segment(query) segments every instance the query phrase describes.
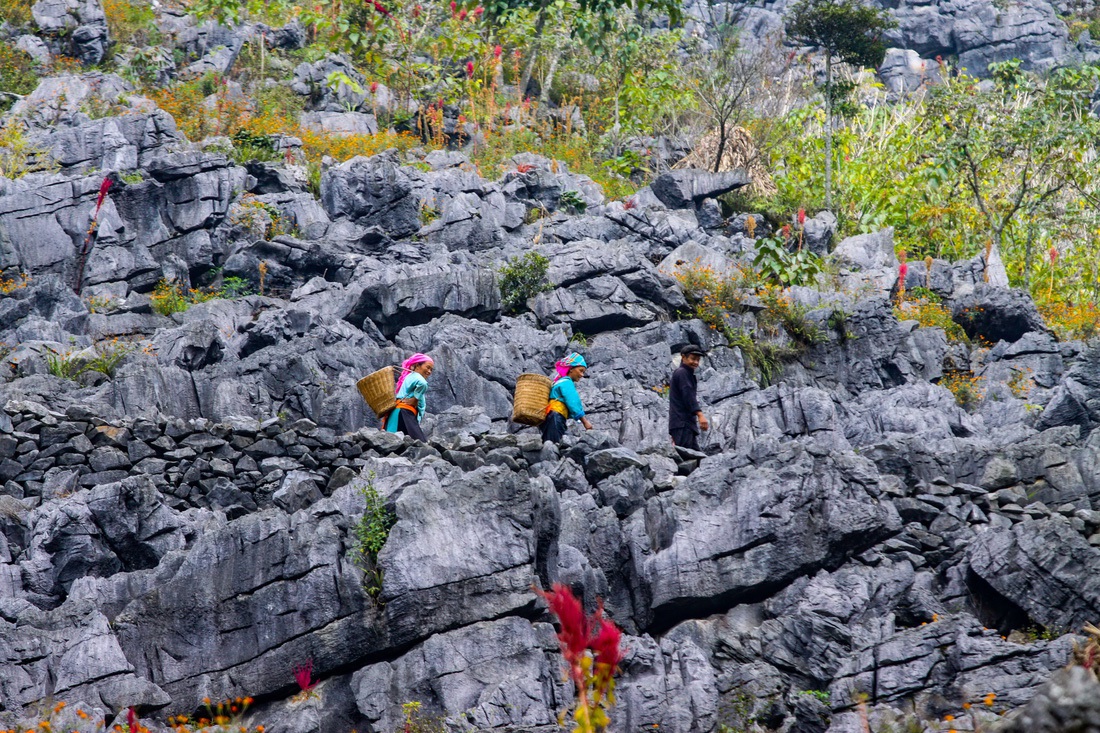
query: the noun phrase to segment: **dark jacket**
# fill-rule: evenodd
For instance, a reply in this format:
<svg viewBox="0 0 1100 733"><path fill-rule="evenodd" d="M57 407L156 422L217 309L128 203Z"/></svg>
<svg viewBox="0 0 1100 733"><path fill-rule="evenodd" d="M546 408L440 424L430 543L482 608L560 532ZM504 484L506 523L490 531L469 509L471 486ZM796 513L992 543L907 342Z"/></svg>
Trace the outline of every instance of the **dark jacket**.
<svg viewBox="0 0 1100 733"><path fill-rule="evenodd" d="M670 405L669 416L669 431L688 428L697 433L699 432L698 419L695 413L701 410L697 397L697 381L694 370L682 365L673 372L670 385L669 398Z"/></svg>

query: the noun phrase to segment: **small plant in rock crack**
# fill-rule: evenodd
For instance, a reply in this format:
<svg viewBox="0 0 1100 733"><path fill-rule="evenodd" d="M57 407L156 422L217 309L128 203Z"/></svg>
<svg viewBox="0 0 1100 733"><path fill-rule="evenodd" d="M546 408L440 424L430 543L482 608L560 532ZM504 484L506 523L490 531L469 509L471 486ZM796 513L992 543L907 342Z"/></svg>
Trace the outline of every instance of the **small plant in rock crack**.
<svg viewBox="0 0 1100 733"><path fill-rule="evenodd" d="M386 507L385 500L378 492L374 485L375 474L371 472L366 483L359 486L358 491L365 503L364 513L353 528L353 539L352 560L364 573L364 589L371 598L376 598L382 590L383 571L378 565L378 554L388 538L389 533L396 521L394 514Z"/></svg>
<svg viewBox="0 0 1100 733"><path fill-rule="evenodd" d="M841 308L835 308L830 314L827 322L829 327L837 333L839 343L844 344L859 337L851 332L849 325L851 314Z"/></svg>
<svg viewBox="0 0 1100 733"><path fill-rule="evenodd" d="M583 198L579 192L570 190L562 193L559 199L559 206L564 210L573 214L585 214L587 207L587 203Z"/></svg>
<svg viewBox="0 0 1100 733"><path fill-rule="evenodd" d="M422 715L421 710L422 704L418 701L411 701L402 704L403 722L399 733L444 733L448 730L442 718Z"/></svg>
<svg viewBox="0 0 1100 733"><path fill-rule="evenodd" d="M614 678L623 659L621 644L621 632L615 624L604 618L601 600L594 614L586 615L579 601L568 587L561 584L554 584L549 592L535 590L547 603L550 611L559 621L560 629L557 635L569 678L573 682L576 698L572 711L576 733L595 733L606 730L610 723L608 711L614 703ZM560 715L559 724L564 725L565 711Z"/></svg>
<svg viewBox="0 0 1100 733"><path fill-rule="evenodd" d="M264 725L245 726L241 721L245 713L254 700L250 697L239 697L215 703L208 697L203 699L205 712L197 717L182 715L169 717L167 722L172 733L264 733L265 729Z"/></svg>
<svg viewBox="0 0 1100 733"><path fill-rule="evenodd" d="M295 680L299 687L300 691L290 699L292 703L296 703L303 702L311 698L319 697L315 689L319 683L313 679L313 660L308 658L305 662L294 667L293 672Z"/></svg>
<svg viewBox="0 0 1100 733"><path fill-rule="evenodd" d="M509 314L516 314L526 310L528 300L538 294L553 289L547 278L549 259L537 252L529 252L524 255L511 259L497 270L503 310Z"/></svg>

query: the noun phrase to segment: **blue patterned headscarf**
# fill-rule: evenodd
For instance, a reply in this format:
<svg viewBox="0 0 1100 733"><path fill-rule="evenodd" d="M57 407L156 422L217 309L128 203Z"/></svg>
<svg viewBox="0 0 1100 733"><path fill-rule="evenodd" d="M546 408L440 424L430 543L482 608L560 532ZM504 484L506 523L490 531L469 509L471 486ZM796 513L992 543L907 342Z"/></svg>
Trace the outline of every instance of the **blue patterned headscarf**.
<svg viewBox="0 0 1100 733"><path fill-rule="evenodd" d="M586 367L588 366L583 356L576 352L573 352L556 362L555 367L560 377L565 377L571 368L579 366Z"/></svg>

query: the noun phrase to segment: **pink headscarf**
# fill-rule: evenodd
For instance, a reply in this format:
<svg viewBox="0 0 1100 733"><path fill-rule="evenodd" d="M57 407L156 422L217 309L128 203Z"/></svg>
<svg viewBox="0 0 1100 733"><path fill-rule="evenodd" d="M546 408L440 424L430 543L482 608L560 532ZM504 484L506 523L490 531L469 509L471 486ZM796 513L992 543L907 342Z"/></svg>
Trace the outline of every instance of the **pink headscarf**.
<svg viewBox="0 0 1100 733"><path fill-rule="evenodd" d="M560 378L567 376L569 370L576 366L588 366L583 356L576 352L572 352L555 363L555 368Z"/></svg>
<svg viewBox="0 0 1100 733"><path fill-rule="evenodd" d="M430 363L434 364L434 360L428 355L421 353L416 353L404 361L401 366L402 370L395 387L395 394L399 394L403 383L408 374L411 372L413 367L423 363Z"/></svg>

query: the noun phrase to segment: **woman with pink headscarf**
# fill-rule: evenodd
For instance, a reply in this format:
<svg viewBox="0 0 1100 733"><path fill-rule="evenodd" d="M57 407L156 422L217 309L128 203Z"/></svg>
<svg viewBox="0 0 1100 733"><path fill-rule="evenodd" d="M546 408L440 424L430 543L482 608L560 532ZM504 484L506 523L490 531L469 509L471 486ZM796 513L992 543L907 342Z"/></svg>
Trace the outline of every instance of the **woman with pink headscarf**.
<svg viewBox="0 0 1100 733"><path fill-rule="evenodd" d="M434 370L434 360L425 354L416 353L402 363L401 373L396 383L397 407L386 417L385 428L388 432L401 432L423 442L427 442L427 438L420 425L426 405L424 396L428 388L427 379Z"/></svg>

